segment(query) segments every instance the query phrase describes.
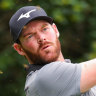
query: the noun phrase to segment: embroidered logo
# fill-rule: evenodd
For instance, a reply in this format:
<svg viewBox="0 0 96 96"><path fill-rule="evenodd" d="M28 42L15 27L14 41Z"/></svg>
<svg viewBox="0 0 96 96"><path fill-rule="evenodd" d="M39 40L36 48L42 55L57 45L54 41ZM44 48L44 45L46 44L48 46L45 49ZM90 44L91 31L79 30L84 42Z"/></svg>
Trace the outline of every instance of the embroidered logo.
<svg viewBox="0 0 96 96"><path fill-rule="evenodd" d="M22 13L18 19L17 21L18 21L23 18L29 18L30 17L30 13L31 13L35 11L36 11L36 9L32 9L34 10L28 11L28 12L24 14Z"/></svg>

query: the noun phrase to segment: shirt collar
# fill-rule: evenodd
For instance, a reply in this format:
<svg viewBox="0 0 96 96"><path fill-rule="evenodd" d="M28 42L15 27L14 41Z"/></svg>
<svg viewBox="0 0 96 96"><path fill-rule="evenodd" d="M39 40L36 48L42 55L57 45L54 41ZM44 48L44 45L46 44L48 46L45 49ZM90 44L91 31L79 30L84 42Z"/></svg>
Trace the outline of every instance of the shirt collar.
<svg viewBox="0 0 96 96"><path fill-rule="evenodd" d="M28 74L32 71L35 71L40 69L45 65L41 64L42 65L38 64L28 64L28 68L27 66L26 70ZM65 59L66 64L67 63L71 63L71 60L69 59Z"/></svg>

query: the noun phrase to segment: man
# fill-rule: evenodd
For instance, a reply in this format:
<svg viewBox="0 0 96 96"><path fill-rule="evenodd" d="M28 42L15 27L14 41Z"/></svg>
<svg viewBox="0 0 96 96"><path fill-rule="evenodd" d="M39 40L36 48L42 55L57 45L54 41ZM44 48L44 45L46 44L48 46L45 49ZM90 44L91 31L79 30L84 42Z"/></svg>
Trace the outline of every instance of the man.
<svg viewBox="0 0 96 96"><path fill-rule="evenodd" d="M11 35L12 35L14 43L13 46L14 48L20 55L25 56L29 63L29 67L28 69L29 73L28 73L26 82L25 87L26 96L96 96L96 91L95 87L96 83L96 59L95 59L85 62L78 64L73 64L64 58L62 54L61 49L60 43L58 37L59 39L59 32L56 26L53 22L53 19L46 14L46 13L42 8L34 6L25 6L27 7L20 8L12 17L9 24L10 24Z"/></svg>

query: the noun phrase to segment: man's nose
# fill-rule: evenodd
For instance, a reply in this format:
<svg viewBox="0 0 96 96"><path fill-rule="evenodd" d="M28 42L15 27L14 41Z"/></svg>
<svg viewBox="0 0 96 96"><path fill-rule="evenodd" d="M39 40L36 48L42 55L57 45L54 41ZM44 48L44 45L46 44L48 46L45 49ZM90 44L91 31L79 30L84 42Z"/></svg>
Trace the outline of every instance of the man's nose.
<svg viewBox="0 0 96 96"><path fill-rule="evenodd" d="M37 40L38 44L42 43L46 41L46 38L44 34L38 34L38 36Z"/></svg>

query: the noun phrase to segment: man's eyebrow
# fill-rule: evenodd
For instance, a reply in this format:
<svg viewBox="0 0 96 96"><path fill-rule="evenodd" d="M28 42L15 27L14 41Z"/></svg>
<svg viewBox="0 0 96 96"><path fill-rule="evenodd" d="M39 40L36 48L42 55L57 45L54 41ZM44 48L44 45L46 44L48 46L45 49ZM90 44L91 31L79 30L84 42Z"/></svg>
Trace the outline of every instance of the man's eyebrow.
<svg viewBox="0 0 96 96"><path fill-rule="evenodd" d="M46 23L44 24L43 24L41 28L43 28L49 25Z"/></svg>
<svg viewBox="0 0 96 96"><path fill-rule="evenodd" d="M22 36L22 37L26 37L28 35L32 34L32 32L25 32L27 33L23 33Z"/></svg>

